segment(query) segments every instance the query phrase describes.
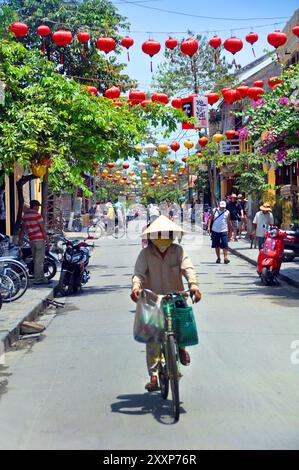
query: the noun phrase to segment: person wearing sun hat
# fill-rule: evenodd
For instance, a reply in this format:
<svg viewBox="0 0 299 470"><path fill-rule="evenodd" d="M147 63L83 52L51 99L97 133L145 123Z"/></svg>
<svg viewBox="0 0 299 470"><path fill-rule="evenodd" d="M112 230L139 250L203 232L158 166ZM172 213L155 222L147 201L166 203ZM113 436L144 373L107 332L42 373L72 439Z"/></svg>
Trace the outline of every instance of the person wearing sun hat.
<svg viewBox="0 0 299 470"><path fill-rule="evenodd" d="M172 292L179 292L184 290L183 275L188 282L188 286L193 295L196 303L201 300L201 296L194 266L181 245L174 243L175 238L182 237L184 230L179 226L165 216L161 215L148 227L143 231L142 238L148 240L148 246L141 251L135 264L134 273L132 280L132 286L131 299L136 303L140 293L143 288L147 288L158 294L163 295ZM146 343L146 351L148 371L150 376L150 382L145 387L149 392L158 390L158 366L160 359L161 349L159 343ZM190 357L185 348L179 348L180 361L184 365L190 365Z"/></svg>
<svg viewBox="0 0 299 470"><path fill-rule="evenodd" d="M261 250L263 246L266 239L265 235L269 226L274 224L274 218L272 213L272 209L269 203L265 202L260 207L260 211L257 212L254 218L252 226L252 237L256 237L258 242L258 249Z"/></svg>

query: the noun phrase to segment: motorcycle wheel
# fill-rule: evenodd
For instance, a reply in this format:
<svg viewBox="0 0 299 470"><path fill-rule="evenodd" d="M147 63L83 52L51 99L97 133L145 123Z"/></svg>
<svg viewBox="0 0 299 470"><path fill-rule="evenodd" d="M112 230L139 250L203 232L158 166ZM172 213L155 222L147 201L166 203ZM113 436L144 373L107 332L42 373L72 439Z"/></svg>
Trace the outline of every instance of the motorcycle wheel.
<svg viewBox="0 0 299 470"><path fill-rule="evenodd" d="M269 268L265 267L262 270L261 279L263 284L267 286L269 286L273 284L273 276L270 272Z"/></svg>
<svg viewBox="0 0 299 470"><path fill-rule="evenodd" d="M62 270L60 277L58 288L60 293L64 296L68 296L71 295L73 288L73 274L69 272L63 272Z"/></svg>
<svg viewBox="0 0 299 470"><path fill-rule="evenodd" d="M291 262L295 259L295 255L284 255L283 258L283 262Z"/></svg>
<svg viewBox="0 0 299 470"><path fill-rule="evenodd" d="M44 274L46 278L46 279L50 280L50 279L54 278L57 272L57 267L55 261L48 257L46 257L44 263Z"/></svg>

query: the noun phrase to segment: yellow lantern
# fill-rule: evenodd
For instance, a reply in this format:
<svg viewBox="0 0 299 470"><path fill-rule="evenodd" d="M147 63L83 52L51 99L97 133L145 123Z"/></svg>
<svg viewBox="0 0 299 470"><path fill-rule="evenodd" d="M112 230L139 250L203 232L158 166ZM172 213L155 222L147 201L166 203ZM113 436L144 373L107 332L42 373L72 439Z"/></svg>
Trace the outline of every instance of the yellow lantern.
<svg viewBox="0 0 299 470"><path fill-rule="evenodd" d="M142 171L142 176L147 176L147 171L145 170Z"/></svg>
<svg viewBox="0 0 299 470"><path fill-rule="evenodd" d="M32 164L31 168L32 170L33 175L40 178L41 177L42 177L46 174L47 168L47 166L45 165L36 164Z"/></svg>
<svg viewBox="0 0 299 470"><path fill-rule="evenodd" d="M193 148L194 144L194 142L192 142L192 141L188 139L189 140L184 141L184 146L189 150Z"/></svg>
<svg viewBox="0 0 299 470"><path fill-rule="evenodd" d="M159 144L157 147L158 152L162 153L162 154L168 151L168 146L164 144Z"/></svg>
<svg viewBox="0 0 299 470"><path fill-rule="evenodd" d="M107 169L103 169L102 174L107 175L109 173Z"/></svg>
<svg viewBox="0 0 299 470"><path fill-rule="evenodd" d="M162 184L159 182L157 182L156 185L158 187Z"/></svg>
<svg viewBox="0 0 299 470"><path fill-rule="evenodd" d="M160 182L162 180L162 176L158 176L157 178Z"/></svg>
<svg viewBox="0 0 299 470"><path fill-rule="evenodd" d="M167 171L169 173L171 173L173 171L172 168L167 168L166 172Z"/></svg>
<svg viewBox="0 0 299 470"><path fill-rule="evenodd" d="M132 182L132 186L134 186L134 188L137 184L137 182Z"/></svg>
<svg viewBox="0 0 299 470"><path fill-rule="evenodd" d="M134 172L132 171L130 171L129 174L130 176L134 176Z"/></svg>
<svg viewBox="0 0 299 470"><path fill-rule="evenodd" d="M175 178L177 176L174 174L169 175L172 177L170 178Z"/></svg>
<svg viewBox="0 0 299 470"><path fill-rule="evenodd" d="M219 133L217 133L212 136L212 140L217 143L218 143L222 140L224 139L224 135Z"/></svg>
<svg viewBox="0 0 299 470"><path fill-rule="evenodd" d="M121 171L117 170L115 173L115 176L118 177L121 175Z"/></svg>
<svg viewBox="0 0 299 470"><path fill-rule="evenodd" d="M124 180L120 180L120 184L122 185L126 183L125 182Z"/></svg>
<svg viewBox="0 0 299 470"><path fill-rule="evenodd" d="M181 172L185 171L185 166L180 166L179 168Z"/></svg>
<svg viewBox="0 0 299 470"><path fill-rule="evenodd" d="M154 174L159 175L160 173L160 169L159 171L158 169L154 171Z"/></svg>
<svg viewBox="0 0 299 470"><path fill-rule="evenodd" d="M142 181L146 182L144 181L147 181L147 178L145 177L143 177L142 180Z"/></svg>
<svg viewBox="0 0 299 470"><path fill-rule="evenodd" d="M149 187L149 183L147 182L143 185L147 187L148 185Z"/></svg>
<svg viewBox="0 0 299 470"><path fill-rule="evenodd" d="M137 152L141 153L142 151L142 146L138 145L135 145L134 147Z"/></svg>

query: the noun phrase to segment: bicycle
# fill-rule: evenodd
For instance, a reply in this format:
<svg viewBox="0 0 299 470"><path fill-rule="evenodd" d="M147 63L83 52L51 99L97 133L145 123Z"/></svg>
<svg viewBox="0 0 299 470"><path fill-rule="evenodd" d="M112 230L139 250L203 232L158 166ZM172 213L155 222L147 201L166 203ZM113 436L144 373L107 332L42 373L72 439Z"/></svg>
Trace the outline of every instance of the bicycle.
<svg viewBox="0 0 299 470"><path fill-rule="evenodd" d="M29 285L29 274L26 265L22 262L12 258L6 257L0 257L0 276L2 280L2 283L6 289L2 294L3 302L9 302L14 301L22 297L27 290Z"/></svg>
<svg viewBox="0 0 299 470"><path fill-rule="evenodd" d="M174 420L177 422L180 416L180 404L179 381L182 376L180 369L179 346L193 345L198 343L198 339L196 326L192 311L192 307L188 307L186 299L190 290L186 290L180 293L173 293L167 294L162 297L162 301L165 326L163 333L159 341L161 346L161 359L158 366L159 371L158 376L161 396L165 401L168 397L169 391L169 381L172 394L172 403ZM155 295L150 289L143 289L144 291ZM192 328L187 331L186 325ZM191 296L192 302L194 298ZM179 311L182 315L178 315Z"/></svg>
<svg viewBox="0 0 299 470"><path fill-rule="evenodd" d="M118 225L117 221L113 224L107 224L105 221L105 217L100 217L102 218L97 218L93 219L92 224L87 227L87 233L89 238L98 239L104 235L108 236L112 235L115 239L121 238L125 235L126 231L125 225Z"/></svg>

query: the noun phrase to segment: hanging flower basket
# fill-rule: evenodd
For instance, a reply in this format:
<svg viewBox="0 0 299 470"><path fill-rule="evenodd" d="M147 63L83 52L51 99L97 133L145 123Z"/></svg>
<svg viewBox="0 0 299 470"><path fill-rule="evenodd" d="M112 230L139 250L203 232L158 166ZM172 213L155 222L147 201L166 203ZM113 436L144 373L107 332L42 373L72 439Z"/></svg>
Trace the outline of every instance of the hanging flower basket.
<svg viewBox="0 0 299 470"><path fill-rule="evenodd" d="M46 173L47 169L47 166L45 165L40 164L36 163L33 163L31 166L32 174L37 177L39 178L43 177Z"/></svg>

